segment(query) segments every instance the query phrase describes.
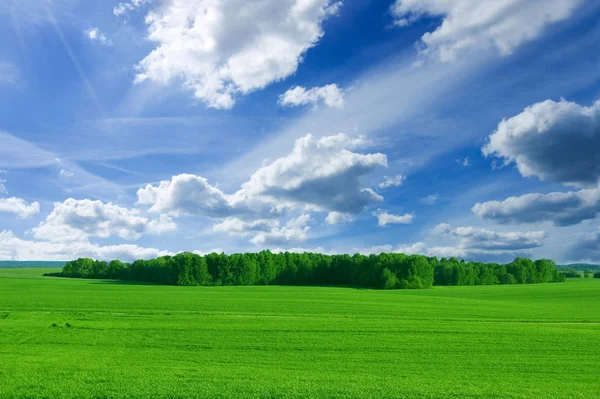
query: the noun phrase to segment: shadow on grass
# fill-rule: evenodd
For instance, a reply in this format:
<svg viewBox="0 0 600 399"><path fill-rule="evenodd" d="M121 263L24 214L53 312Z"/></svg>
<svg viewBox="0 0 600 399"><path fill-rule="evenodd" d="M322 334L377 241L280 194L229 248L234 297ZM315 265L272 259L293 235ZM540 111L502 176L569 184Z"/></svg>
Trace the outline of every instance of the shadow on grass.
<svg viewBox="0 0 600 399"><path fill-rule="evenodd" d="M113 285L158 285L167 286L169 285L150 282L137 281L127 280L96 280L90 279L89 282L90 284Z"/></svg>
<svg viewBox="0 0 600 399"><path fill-rule="evenodd" d="M68 277L64 276L60 271L56 273L46 273L42 275L45 277L51 277L69 279L85 280L91 284L97 284L120 285L167 285L153 282L149 282L126 280L118 280L102 279L82 278Z"/></svg>
<svg viewBox="0 0 600 399"><path fill-rule="evenodd" d="M72 277L66 277L60 273L45 273L44 276L49 277L55 277L69 279L73 279L86 280L88 284L111 285L140 285L161 286L184 287L182 286L174 285L154 282L150 282L131 280L107 279L76 278ZM254 285L214 285L188 286L189 287L207 287L205 288L218 287L281 287L298 288L303 287L326 288L348 289L363 290L380 290L372 287L366 287L346 285L311 284L302 285L302 284L293 285L285 284L271 284L267 285L259 284Z"/></svg>
<svg viewBox="0 0 600 399"><path fill-rule="evenodd" d="M44 273L43 276L46 277L64 277L62 273L63 272L53 272L51 273Z"/></svg>
<svg viewBox="0 0 600 399"><path fill-rule="evenodd" d="M328 288L364 290L378 290L374 288L356 286L334 285L285 285L281 284L259 285L209 285L187 286L183 286L151 282L147 282L127 280L96 280L90 279L87 281L91 284L112 285L140 285L163 286L169 287L192 288L226 288L257 287L255 288L264 287L275 287L298 288Z"/></svg>

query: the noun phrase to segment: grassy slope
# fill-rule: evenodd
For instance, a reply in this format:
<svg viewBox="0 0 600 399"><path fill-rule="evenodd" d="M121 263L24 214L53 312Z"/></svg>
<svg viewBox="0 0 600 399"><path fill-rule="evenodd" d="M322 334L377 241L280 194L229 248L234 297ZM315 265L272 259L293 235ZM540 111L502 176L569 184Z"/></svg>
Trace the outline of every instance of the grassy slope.
<svg viewBox="0 0 600 399"><path fill-rule="evenodd" d="M310 287L179 287L123 284L114 282L39 277L49 269L0 270L0 398L185 397L322 397L457 398L600 398L600 279L574 279L565 283L522 286L445 287L416 291L381 291Z"/></svg>

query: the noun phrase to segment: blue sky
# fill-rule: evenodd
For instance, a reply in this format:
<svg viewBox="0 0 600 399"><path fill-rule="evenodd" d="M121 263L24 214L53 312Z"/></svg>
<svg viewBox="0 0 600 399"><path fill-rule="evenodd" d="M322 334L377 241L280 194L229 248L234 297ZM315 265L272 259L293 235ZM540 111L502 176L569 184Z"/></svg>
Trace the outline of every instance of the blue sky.
<svg viewBox="0 0 600 399"><path fill-rule="evenodd" d="M145 0L89 2L78 0L9 0L0 12L0 259L66 260L81 256L129 260L179 252L284 250L353 253L401 252L505 262L517 256L548 257L561 262L600 262L600 30L600 4L591 0L426 0L265 0L257 3L238 0Z"/></svg>

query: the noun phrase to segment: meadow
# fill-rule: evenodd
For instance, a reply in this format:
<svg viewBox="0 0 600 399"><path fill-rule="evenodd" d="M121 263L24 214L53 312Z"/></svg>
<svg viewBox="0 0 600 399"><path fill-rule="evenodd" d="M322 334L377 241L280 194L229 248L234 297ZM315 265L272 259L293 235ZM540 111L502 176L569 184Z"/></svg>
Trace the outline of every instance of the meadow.
<svg viewBox="0 0 600 399"><path fill-rule="evenodd" d="M458 398L600 398L600 279L574 279L554 284L436 287L420 290L378 290L330 287L257 286L189 287L142 284L120 281L41 277L49 269L0 269L0 398Z"/></svg>

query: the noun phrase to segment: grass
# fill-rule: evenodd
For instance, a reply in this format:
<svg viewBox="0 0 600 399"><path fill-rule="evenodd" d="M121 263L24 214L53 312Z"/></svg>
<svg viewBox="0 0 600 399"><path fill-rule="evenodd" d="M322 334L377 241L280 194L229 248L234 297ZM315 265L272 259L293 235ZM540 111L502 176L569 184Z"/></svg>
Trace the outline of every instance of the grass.
<svg viewBox="0 0 600 399"><path fill-rule="evenodd" d="M458 398L600 398L600 279L571 279L565 283L516 286L443 287L414 291L383 291L314 287L179 287L127 284L111 281L64 279L40 276L49 269L0 269L0 398Z"/></svg>

